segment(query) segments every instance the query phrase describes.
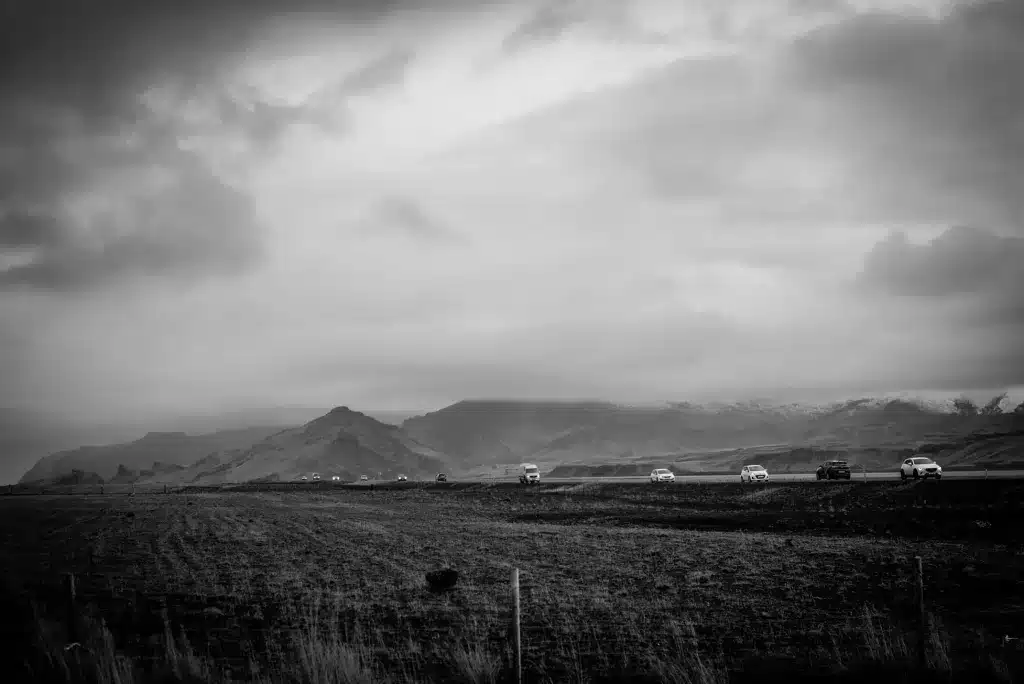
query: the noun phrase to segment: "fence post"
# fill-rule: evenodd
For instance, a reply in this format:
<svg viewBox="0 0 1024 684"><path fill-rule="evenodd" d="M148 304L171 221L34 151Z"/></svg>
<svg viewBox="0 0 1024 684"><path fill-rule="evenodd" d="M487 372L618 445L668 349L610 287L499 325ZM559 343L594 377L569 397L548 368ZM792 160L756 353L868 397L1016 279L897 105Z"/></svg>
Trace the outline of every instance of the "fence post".
<svg viewBox="0 0 1024 684"><path fill-rule="evenodd" d="M517 684L521 684L522 680L522 675L520 617L520 601L519 568L513 568L511 578L511 582L513 609L513 622L514 652L514 673L515 677L514 682Z"/></svg>
<svg viewBox="0 0 1024 684"><path fill-rule="evenodd" d="M924 669L927 665L926 646L928 637L927 620L924 599L923 569L921 556L914 556L915 565L916 587L918 610L919 636L917 654L919 666Z"/></svg>
<svg viewBox="0 0 1024 684"><path fill-rule="evenodd" d="M985 478L987 481L988 477L988 469L986 466L985 471Z"/></svg>
<svg viewBox="0 0 1024 684"><path fill-rule="evenodd" d="M867 474L866 465L862 465L863 478L864 482L867 482Z"/></svg>
<svg viewBox="0 0 1024 684"><path fill-rule="evenodd" d="M68 644L78 642L76 610L76 601L75 578L74 573L67 573L65 576L67 623L67 634Z"/></svg>

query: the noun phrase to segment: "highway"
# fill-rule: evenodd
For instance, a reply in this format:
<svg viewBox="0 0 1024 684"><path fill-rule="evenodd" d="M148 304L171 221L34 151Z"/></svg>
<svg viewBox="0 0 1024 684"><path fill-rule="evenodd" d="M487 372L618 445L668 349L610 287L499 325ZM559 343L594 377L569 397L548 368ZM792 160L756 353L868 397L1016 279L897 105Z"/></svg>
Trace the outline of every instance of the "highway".
<svg viewBox="0 0 1024 684"><path fill-rule="evenodd" d="M1024 479L1024 470L995 470L989 471L980 470L976 471L944 471L942 480L986 479ZM649 481L649 476L624 476L622 477L603 477L541 478L541 482L549 484L573 484L593 482L608 483L640 483ZM675 485L684 485L690 483L739 483L739 475L676 475ZM899 481L899 472L888 472L856 472L852 474L851 481ZM781 473L770 475L770 482L780 483L797 482L816 482L815 473ZM492 478L468 478L464 480L452 477L452 482L516 482L515 476L501 476Z"/></svg>

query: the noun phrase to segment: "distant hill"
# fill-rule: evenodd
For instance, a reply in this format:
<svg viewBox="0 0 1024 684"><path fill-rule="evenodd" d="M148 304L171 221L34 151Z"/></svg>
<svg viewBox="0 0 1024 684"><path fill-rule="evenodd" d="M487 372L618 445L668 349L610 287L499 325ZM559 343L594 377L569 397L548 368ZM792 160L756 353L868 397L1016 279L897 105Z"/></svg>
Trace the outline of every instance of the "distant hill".
<svg viewBox="0 0 1024 684"><path fill-rule="evenodd" d="M260 480L290 480L316 472L326 479L336 475L346 480L353 480L364 474L389 478L402 474L413 475L430 475L448 468L444 455L410 437L398 426L384 423L346 407L339 407L300 427L282 430L244 448L232 449L209 455L184 470L150 476L149 481L157 482L206 484Z"/></svg>
<svg viewBox="0 0 1024 684"><path fill-rule="evenodd" d="M133 471L152 470L155 464L186 466L209 454L229 449L247 447L282 429L278 427L257 427L223 431L199 435L189 435L183 432L150 432L140 439L131 442L101 446L86 446L54 453L42 458L22 476L21 482L48 481L76 470L92 472L105 479L114 478L121 465Z"/></svg>
<svg viewBox="0 0 1024 684"><path fill-rule="evenodd" d="M869 467L890 467L904 456L930 444L942 444L951 450L945 458L965 463L983 457L1024 461L1017 442L1004 436L1024 427L1022 414L960 415L933 404L902 399L866 398L820 406L761 402L704 405L685 403L648 407L632 407L603 403L564 403L488 401L463 401L442 410L406 420L402 427L409 435L446 453L464 467L529 460L563 466L558 472L590 465L643 468L652 463L672 464L691 471L733 469L755 460L775 470L806 469L828 457L842 457ZM990 447L965 448L971 436L988 435ZM991 446L994 435L1003 435L1000 447Z"/></svg>

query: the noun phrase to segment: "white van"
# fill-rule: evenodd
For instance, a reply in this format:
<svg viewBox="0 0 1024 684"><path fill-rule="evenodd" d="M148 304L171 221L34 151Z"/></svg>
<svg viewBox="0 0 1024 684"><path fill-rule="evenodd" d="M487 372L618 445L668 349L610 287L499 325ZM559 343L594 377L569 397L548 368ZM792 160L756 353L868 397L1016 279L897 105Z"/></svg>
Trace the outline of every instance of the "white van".
<svg viewBox="0 0 1024 684"><path fill-rule="evenodd" d="M538 466L534 464L525 463L520 465L518 470L520 483L527 484L538 483L540 479Z"/></svg>

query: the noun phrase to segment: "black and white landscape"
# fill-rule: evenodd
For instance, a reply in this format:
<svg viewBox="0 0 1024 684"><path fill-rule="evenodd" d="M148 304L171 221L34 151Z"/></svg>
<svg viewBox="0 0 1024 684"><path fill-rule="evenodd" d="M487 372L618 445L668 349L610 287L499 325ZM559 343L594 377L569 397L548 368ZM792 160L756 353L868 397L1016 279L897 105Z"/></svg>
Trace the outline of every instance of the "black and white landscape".
<svg viewBox="0 0 1024 684"><path fill-rule="evenodd" d="M811 669L856 681L917 673L928 681L1019 681L1024 611L1010 599L1023 570L1018 524L1024 463L1024 4L1015 0L202 0L6 0L0 4L0 542L9 568L1 588L18 656L2 670L20 681L505 681L793 681ZM522 572L520 653L510 632L509 575ZM943 479L899 479L906 458L933 458ZM817 482L816 468L836 459L850 466L851 481ZM741 468L756 463L773 475L766 486L739 485ZM515 469L537 464L541 482L520 487ZM673 483L649 484L654 468L673 470Z"/></svg>

